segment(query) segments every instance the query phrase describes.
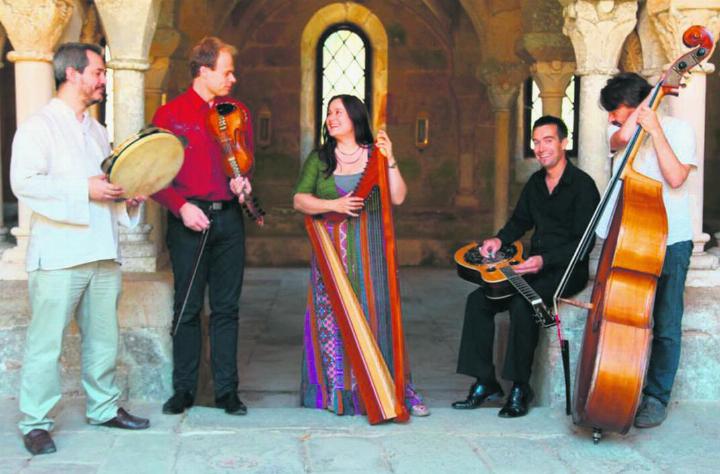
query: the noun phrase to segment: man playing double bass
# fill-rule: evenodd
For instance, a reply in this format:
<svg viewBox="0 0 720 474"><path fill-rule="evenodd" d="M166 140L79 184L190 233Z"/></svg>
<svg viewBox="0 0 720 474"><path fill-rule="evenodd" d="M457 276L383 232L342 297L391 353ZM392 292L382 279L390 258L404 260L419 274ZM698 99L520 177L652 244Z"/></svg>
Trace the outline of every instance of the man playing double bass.
<svg viewBox="0 0 720 474"><path fill-rule="evenodd" d="M654 325L651 353L642 399L633 424L640 429L658 426L666 417L666 410L679 361L681 342L681 323L683 312L683 293L692 247L692 228L687 179L690 172L696 165L694 132L689 124L672 117L659 118L655 112L647 106L645 100L652 88L645 79L635 73L621 73L610 79L601 91L601 104L608 112L610 144L612 150L618 150L626 145L639 124L651 137L642 145L634 161L634 170L662 183L663 198L668 220L667 248L661 275L658 279L653 312Z"/></svg>
<svg viewBox="0 0 720 474"><path fill-rule="evenodd" d="M542 168L533 174L523 189L520 198L510 219L497 235L482 242L480 252L485 258L517 240L527 231L534 228L529 259L513 267L516 273L521 274L547 304L551 299L599 201L599 194L592 178L572 164L566 157L568 127L558 118L544 115L534 123L532 134L534 154ZM466 399L452 404L454 409L475 409L486 401L503 397L503 392L496 378L493 361L494 317L499 311L509 310L510 324L502 377L513 382L512 390L498 416L508 418L525 416L534 395L529 383L535 350L538 340L539 328L535 321L531 305L519 294L503 300L489 300L482 287L468 295L458 361L457 372L476 378ZM576 267L567 288L569 293L576 293L584 287L588 278L588 258Z"/></svg>

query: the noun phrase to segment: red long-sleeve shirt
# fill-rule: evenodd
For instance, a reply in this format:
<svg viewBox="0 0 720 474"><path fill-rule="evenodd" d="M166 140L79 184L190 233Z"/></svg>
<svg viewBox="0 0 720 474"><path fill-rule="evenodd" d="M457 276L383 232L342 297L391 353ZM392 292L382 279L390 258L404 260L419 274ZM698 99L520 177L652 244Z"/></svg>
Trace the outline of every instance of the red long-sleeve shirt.
<svg viewBox="0 0 720 474"><path fill-rule="evenodd" d="M211 133L207 122L210 105L197 94L191 86L189 89L158 109L153 119L154 125L168 130L187 141L183 165L178 174L168 187L152 195L152 198L178 216L180 208L191 198L206 201L227 201L235 198L229 187L229 177L224 174L221 162L223 155L221 147ZM252 127L248 107L236 100L228 97L216 98L215 102L230 102L245 110L249 119L245 133L245 143L252 154L254 150Z"/></svg>

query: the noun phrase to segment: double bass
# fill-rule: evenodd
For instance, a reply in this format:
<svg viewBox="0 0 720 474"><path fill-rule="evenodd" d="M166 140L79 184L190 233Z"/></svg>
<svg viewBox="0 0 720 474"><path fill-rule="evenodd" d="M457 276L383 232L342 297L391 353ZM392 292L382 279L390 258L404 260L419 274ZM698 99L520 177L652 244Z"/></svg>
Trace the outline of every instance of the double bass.
<svg viewBox="0 0 720 474"><path fill-rule="evenodd" d="M667 218L663 202L662 184L633 170L633 162L646 134L639 124L621 157L619 169L609 184L554 295L554 313L558 316L558 304L563 301L581 306L589 310L577 366L572 414L574 424L593 428L593 442L598 443L604 430L626 434L631 426L640 401L648 363L653 323L652 316L657 282L662 270L666 248ZM684 75L709 57L714 45L712 35L702 26L692 26L683 34L683 44L692 49L674 62L650 92L648 106L655 111L665 95L677 95ZM590 303L580 303L559 298L575 266L586 254L601 218L616 192L618 196L608 234L601 252Z"/></svg>

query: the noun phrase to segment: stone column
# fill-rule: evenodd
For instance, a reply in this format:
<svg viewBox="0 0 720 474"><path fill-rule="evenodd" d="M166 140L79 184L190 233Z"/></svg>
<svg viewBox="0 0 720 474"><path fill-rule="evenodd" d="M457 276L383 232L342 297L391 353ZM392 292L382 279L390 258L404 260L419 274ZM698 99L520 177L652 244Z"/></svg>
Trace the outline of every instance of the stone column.
<svg viewBox="0 0 720 474"><path fill-rule="evenodd" d="M706 62L692 71L692 79L687 82L687 86L679 91L680 96L665 98L670 114L691 124L696 134L696 155L698 166L688 177L688 187L692 206L693 238L694 247L691 262L691 269L713 269L719 266L717 255L705 253L704 247L711 237L702 231L703 217L703 200L706 100L707 75L715 71L714 64ZM689 50L682 43L682 35L687 28L693 25L702 25L709 29L716 40L720 31L720 2L713 2L714 6L710 6L707 0L660 1L656 0L648 0L647 5L648 15L667 57L672 62Z"/></svg>
<svg viewBox="0 0 720 474"><path fill-rule="evenodd" d="M510 126L510 119L520 86L526 79L529 71L524 63L504 63L492 59L485 62L479 69L479 78L488 88L488 96L495 116L494 151L494 193L493 230L498 231L508 220L509 198L510 139L513 131Z"/></svg>
<svg viewBox="0 0 720 474"><path fill-rule="evenodd" d="M502 84L490 86L488 93L495 117L494 150L494 197L493 230L498 231L506 222L508 218L509 200L509 175L510 153L510 122L511 112L519 89L517 85Z"/></svg>
<svg viewBox="0 0 720 474"><path fill-rule="evenodd" d="M172 27L163 27L157 29L150 51L150 68L145 74L145 114L146 120L149 124L156 111L163 103L163 98L167 90L168 69L170 64L170 58L177 48L180 42L180 33ZM166 215L165 209L152 199L145 203L146 220L152 227L149 238L155 245L158 266L162 267L167 259L167 254L164 242Z"/></svg>
<svg viewBox="0 0 720 474"><path fill-rule="evenodd" d="M2 167L0 167L0 252L2 252L8 231L4 222L4 207L3 190ZM2 54L4 50L7 34L0 23L0 69L4 66ZM3 143L0 138L0 153L4 146L9 147L10 144ZM2 109L3 103L0 99L0 112ZM2 127L2 123L0 120L0 130Z"/></svg>
<svg viewBox="0 0 720 474"><path fill-rule="evenodd" d="M531 66L530 70L535 81L538 85L542 102L542 107L543 115L550 115L562 118L562 104L568 86L576 68L575 62L551 61L538 61Z"/></svg>
<svg viewBox="0 0 720 474"><path fill-rule="evenodd" d="M54 95L54 80L52 68L53 51L72 15L74 3L72 0L8 0L0 3L0 21L5 27L8 38L15 49L8 54L8 59L15 64L16 104L16 116L18 124L45 105ZM17 241L16 247L9 249L2 254L0 269L0 279L26 279L25 258L29 235L30 209L18 202L18 226L11 230Z"/></svg>
<svg viewBox="0 0 720 474"><path fill-rule="evenodd" d="M565 21L563 31L571 40L575 52L577 67L576 75L581 76L580 89L580 122L578 134L578 159L579 167L591 175L602 193L608 182L610 177L609 145L607 138L607 113L598 105L600 91L610 76L618 72L617 65L624 42L628 34L634 29L636 22L637 4L636 0L574 0L567 3L562 11Z"/></svg>
<svg viewBox="0 0 720 474"><path fill-rule="evenodd" d="M454 198L454 204L459 207L469 209L477 209L480 205L480 201L477 195L476 177L477 173L475 159L475 132L477 121L477 95L468 96L459 95L457 99L458 101L458 113L460 120L459 131L460 135L459 139L460 143L458 168L458 190Z"/></svg>
<svg viewBox="0 0 720 474"><path fill-rule="evenodd" d="M107 65L113 72L113 143L117 145L146 126L145 111L145 72L150 68L149 55L150 44L155 33L161 0L96 0L95 4L106 34L111 58ZM157 250L148 237L152 227L144 221L133 230L121 229L121 252L124 271L155 271L157 267Z"/></svg>

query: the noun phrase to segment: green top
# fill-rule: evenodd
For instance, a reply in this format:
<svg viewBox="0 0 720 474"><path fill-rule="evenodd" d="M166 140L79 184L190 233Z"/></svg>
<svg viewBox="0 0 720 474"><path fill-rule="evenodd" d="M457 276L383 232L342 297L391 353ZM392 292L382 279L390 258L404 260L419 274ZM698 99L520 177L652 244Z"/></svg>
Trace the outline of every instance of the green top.
<svg viewBox="0 0 720 474"><path fill-rule="evenodd" d="M303 167L293 194L302 193L306 193L311 194L320 199L336 199L340 197L337 190L334 174L326 178L324 173L326 165L320 159L317 151L313 151L306 160Z"/></svg>

